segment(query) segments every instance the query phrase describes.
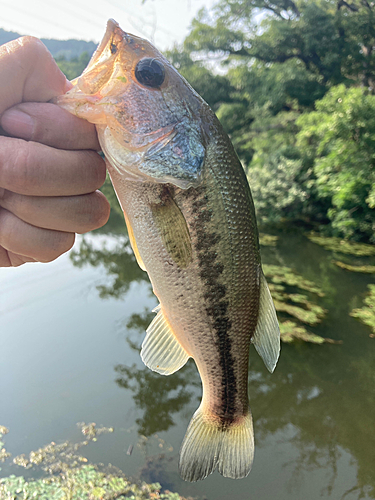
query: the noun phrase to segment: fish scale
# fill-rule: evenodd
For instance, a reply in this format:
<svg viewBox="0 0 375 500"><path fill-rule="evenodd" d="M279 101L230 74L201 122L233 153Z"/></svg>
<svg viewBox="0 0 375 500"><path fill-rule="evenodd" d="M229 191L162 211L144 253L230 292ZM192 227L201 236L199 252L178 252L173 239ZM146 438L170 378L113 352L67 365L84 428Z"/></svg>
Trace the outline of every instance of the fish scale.
<svg viewBox="0 0 375 500"><path fill-rule="evenodd" d="M230 141L213 112L165 58L148 42L123 31L110 19L104 38L83 74L75 82L75 87L55 102L69 111L96 124L99 140L105 156L112 183L124 213L131 244L140 267L147 271L160 304L155 310L156 316L148 328L140 356L149 368L163 375L170 375L182 367L190 357L194 359L202 380L202 402L192 418L181 446L179 467L181 476L188 481L203 479L217 468L222 475L233 478L245 477L250 471L254 452L253 424L248 401L248 370L249 350L251 341L271 372L275 368L280 348L280 335L274 306L262 271L254 206L246 176Z"/></svg>

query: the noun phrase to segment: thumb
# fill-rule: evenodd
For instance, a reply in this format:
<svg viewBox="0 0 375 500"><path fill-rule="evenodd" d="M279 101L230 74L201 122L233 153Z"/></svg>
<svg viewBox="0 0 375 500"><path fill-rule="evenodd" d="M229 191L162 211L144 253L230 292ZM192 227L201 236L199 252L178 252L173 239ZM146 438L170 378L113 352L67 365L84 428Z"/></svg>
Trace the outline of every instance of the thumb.
<svg viewBox="0 0 375 500"><path fill-rule="evenodd" d="M58 67L51 54L42 42L37 38L26 36L8 43L0 47L0 86L1 90L0 103L0 115L7 109L18 103L34 101L41 102L47 102L53 97L63 94L72 87Z"/></svg>

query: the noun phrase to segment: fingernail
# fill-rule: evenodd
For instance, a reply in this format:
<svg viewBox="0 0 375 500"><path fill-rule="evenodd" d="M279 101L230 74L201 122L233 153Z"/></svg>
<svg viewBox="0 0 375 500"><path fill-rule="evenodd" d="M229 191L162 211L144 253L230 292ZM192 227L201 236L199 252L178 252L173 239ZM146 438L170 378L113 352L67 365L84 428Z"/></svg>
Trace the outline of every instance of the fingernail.
<svg viewBox="0 0 375 500"><path fill-rule="evenodd" d="M1 119L1 125L4 130L10 134L19 138L29 140L33 137L34 123L34 119L29 115L18 110L14 109L9 109L11 110L5 111Z"/></svg>

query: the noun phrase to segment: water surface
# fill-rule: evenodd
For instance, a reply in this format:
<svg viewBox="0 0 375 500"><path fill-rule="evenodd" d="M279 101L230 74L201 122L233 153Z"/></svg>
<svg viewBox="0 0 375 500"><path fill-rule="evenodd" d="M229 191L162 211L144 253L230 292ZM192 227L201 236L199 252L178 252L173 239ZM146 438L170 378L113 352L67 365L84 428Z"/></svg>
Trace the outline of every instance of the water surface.
<svg viewBox="0 0 375 500"><path fill-rule="evenodd" d="M262 248L263 262L287 266L324 289L325 296L317 302L328 311L322 323L308 329L322 336L343 341L341 345L284 344L275 374L269 374L255 350L251 349L249 379L250 383L249 395L254 421L256 451L253 469L248 478L236 481L222 478L217 472L202 482L190 484L182 481L177 472L178 451L189 420L199 404L201 389L199 377L192 361L173 376L163 377L147 369L140 360L139 350L156 301L146 276L136 265L122 223L108 226L109 234L97 233L79 238L72 252L49 264L32 264L13 269L0 269L0 316L1 320L0 381L0 424L11 429L5 440L7 449L13 456L34 450L51 441L80 440L80 435L76 423L84 421L114 427L115 433L103 436L84 450L88 458L95 463L112 463L134 478L160 482L163 486L182 495L215 500L261 500L374 499L375 491L375 339L370 337L371 330L348 314L353 308L362 306L368 284L374 282L373 276L353 273L339 268L332 263L333 254L314 244L300 233L280 234L277 246ZM22 468L4 466L0 474L25 473ZM132 455L125 454L131 444L135 447Z"/></svg>

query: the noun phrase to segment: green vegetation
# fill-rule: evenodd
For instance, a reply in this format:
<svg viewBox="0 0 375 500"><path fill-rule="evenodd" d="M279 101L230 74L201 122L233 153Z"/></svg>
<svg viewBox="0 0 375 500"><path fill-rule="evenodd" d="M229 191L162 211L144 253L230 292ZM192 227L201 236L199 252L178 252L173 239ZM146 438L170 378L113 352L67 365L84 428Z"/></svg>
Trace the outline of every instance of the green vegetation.
<svg viewBox="0 0 375 500"><path fill-rule="evenodd" d="M55 59L59 67L63 72L69 80L72 80L81 74L86 67L90 59L91 55L87 52L83 52L79 57L74 57L68 60L65 55L57 56Z"/></svg>
<svg viewBox="0 0 375 500"><path fill-rule="evenodd" d="M95 423L85 424L78 424L81 428L82 434L87 438L83 441L75 444L65 442L59 445L52 443L36 451L31 452L28 459L23 455L14 458L13 463L27 469L38 467L44 471L43 477L36 479L27 479L23 476L13 474L0 479L0 498L10 500L30 500L36 498L40 500L144 500L185 500L179 494L166 491L161 494L161 485L157 483L146 483L134 484L127 479L122 471L112 466L105 468L87 463L88 459L78 452L80 448L87 445L89 441L95 441L97 436L104 433L113 432L113 428L97 428ZM8 429L0 425L0 436L7 433ZM0 441L0 452L4 443Z"/></svg>
<svg viewBox="0 0 375 500"><path fill-rule="evenodd" d="M0 464L1 462L5 462L5 460L11 456L10 453L7 452L4 446L4 442L2 440L3 436L5 435L10 431L4 426L0 425ZM1 471L1 467L0 469Z"/></svg>
<svg viewBox="0 0 375 500"><path fill-rule="evenodd" d="M359 319L371 328L373 332L372 337L375 337L375 285L368 285L370 294L364 299L365 306L361 308L354 309L350 314L352 316Z"/></svg>
<svg viewBox="0 0 375 500"><path fill-rule="evenodd" d="M278 315L279 322L282 341L288 343L298 340L319 344L327 342L332 343L338 343L332 339L324 338L307 330L305 325L309 325L314 326L320 323L326 314L326 310L319 305L312 296L324 297L324 292L312 282L293 272L290 268L282 266L265 264L263 267ZM301 293L302 290L308 292L309 296L305 293ZM292 322L290 318L294 318Z"/></svg>
<svg viewBox="0 0 375 500"><path fill-rule="evenodd" d="M280 323L280 328L281 338L283 342L287 343L291 343L297 340L308 342L316 344L331 343L341 343L341 341L337 341L327 338L325 338L308 331L305 327L297 325L294 321L284 321Z"/></svg>
<svg viewBox="0 0 375 500"><path fill-rule="evenodd" d="M99 472L93 465L84 465L79 467L69 468L63 471L57 476L36 480L27 480L22 476L13 475L0 480L0 492L1 498L12 500L25 500L37 498L39 500L150 500L182 500L181 496L176 493L169 492L161 493L161 485L157 483L150 484L144 483L138 485L132 483L125 478L114 474Z"/></svg>
<svg viewBox="0 0 375 500"><path fill-rule="evenodd" d="M368 95L367 90L360 88L348 88L342 84L331 88L323 98L315 103L316 111L304 113L296 122L300 128L297 143L301 151L304 151L305 161L311 163L316 178L315 185L318 197L323 200L330 200L327 215L330 221L332 232L350 239L375 241L375 95Z"/></svg>
<svg viewBox="0 0 375 500"><path fill-rule="evenodd" d="M260 233L259 236L259 242L261 246L269 246L273 247L277 245L278 237L278 236L271 235L263 233Z"/></svg>
<svg viewBox="0 0 375 500"><path fill-rule="evenodd" d="M354 265L347 264L343 262L339 261L333 261L335 265L336 265L341 268L349 271L356 272L371 274L375 274L375 266L371 265L356 266Z"/></svg>
<svg viewBox="0 0 375 500"><path fill-rule="evenodd" d="M218 0L211 10L202 9L192 23L191 31L181 47L175 47L166 54L172 63L213 108L229 134L243 163L251 185L259 221L263 223L298 223L327 235L353 241L375 243L375 78L375 3L359 0ZM44 40L64 72L71 79L79 75L86 65L94 49L93 42ZM0 37L4 42L19 35L0 30Z"/></svg>
<svg viewBox="0 0 375 500"><path fill-rule="evenodd" d="M375 256L375 246L373 245L356 243L348 241L343 240L339 238L331 237L326 237L319 235L315 233L311 233L307 235L311 241L323 247L327 250L360 257L365 256Z"/></svg>
<svg viewBox="0 0 375 500"><path fill-rule="evenodd" d="M202 10L193 22L191 31L182 47L177 47L167 55L179 70L215 110L232 140L248 174L260 223L275 223L296 221L332 236L358 241L375 243L375 82L373 77L375 68L375 6L372 2L332 0L219 0L210 12ZM220 75L211 70L215 62L223 68Z"/></svg>
<svg viewBox="0 0 375 500"><path fill-rule="evenodd" d="M326 250L347 255L352 258L366 258L375 256L375 246L362 243L357 243L333 237L325 237L311 232L308 237L312 242L324 247ZM375 266L369 263L364 264L358 261L347 263L340 260L333 260L332 262L337 266L348 271L361 273L374 274L375 272Z"/></svg>

